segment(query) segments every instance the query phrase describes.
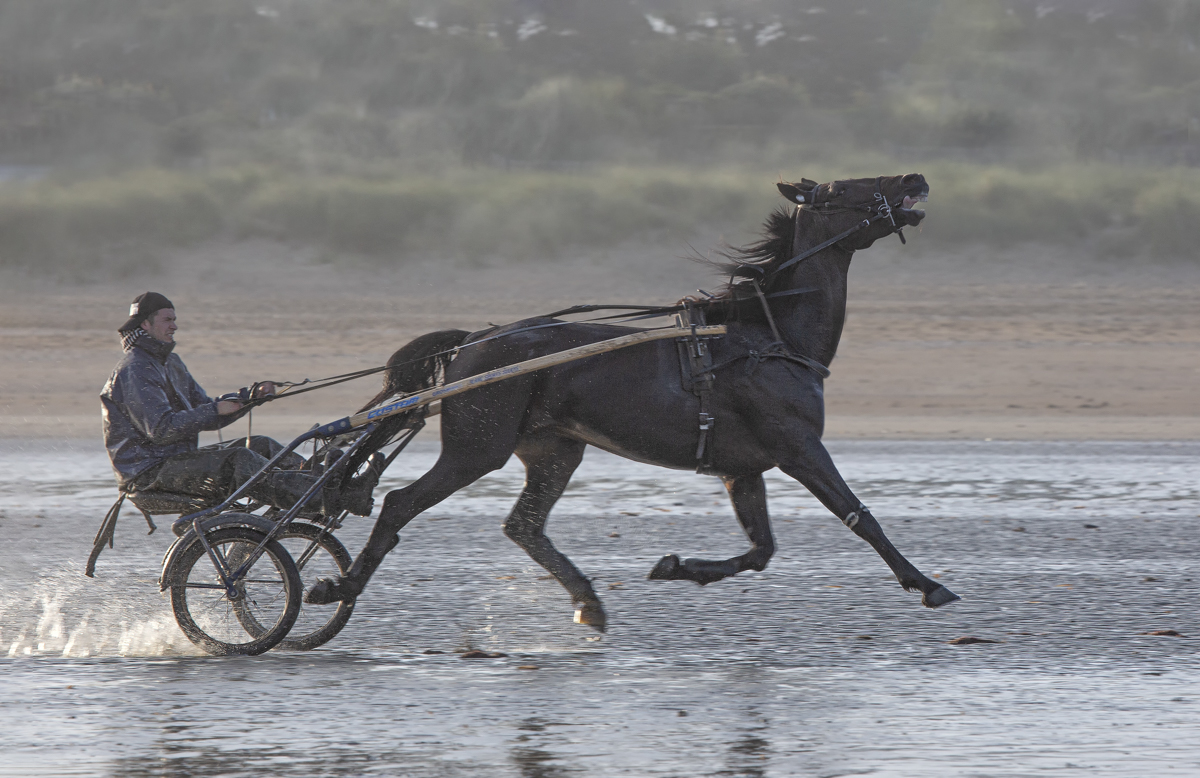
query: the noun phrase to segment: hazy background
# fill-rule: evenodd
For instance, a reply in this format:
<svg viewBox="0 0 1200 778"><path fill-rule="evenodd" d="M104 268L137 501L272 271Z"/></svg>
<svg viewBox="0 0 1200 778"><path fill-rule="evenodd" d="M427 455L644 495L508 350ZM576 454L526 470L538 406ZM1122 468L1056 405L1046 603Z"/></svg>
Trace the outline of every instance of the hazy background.
<svg viewBox="0 0 1200 778"><path fill-rule="evenodd" d="M921 171L931 178L937 219L929 219L913 252L1026 243L1057 244L1096 258L1194 259L1191 234L1200 216L1200 3L1189 0L849 0L821 5L780 0L204 0L3 0L0 4L0 267L80 279L129 274L153 264L161 249L256 238L305 247L316 261L402 264L415 258L563 258L573 251L658 242L679 249L689 240L725 232L742 239L776 201L770 180Z"/></svg>
<svg viewBox="0 0 1200 778"><path fill-rule="evenodd" d="M1196 740L1200 412L1200 265L1192 248L1200 214L1200 0L444 0L0 0L0 538L0 773L143 774L170 772L291 775L367 772L446 776L689 775L1154 775L1198 771ZM896 586L875 554L788 478L767 474L779 550L768 570L704 588L642 580L662 553L724 557L746 548L716 481L591 452L549 521L549 536L596 578L613 624L605 640L574 624L565 594L503 536L499 526L522 484L516 461L418 518L363 597L347 630L326 650L301 658L271 654L248 663L161 656L184 644L152 581L170 532L149 535L128 506L95 582L81 576L93 533L116 494L102 446L98 394L121 354L116 332L136 294L155 288L177 303L179 354L211 395L264 379L297 381L378 366L411 337L448 326L475 330L582 302L664 304L721 280L679 256L746 240L780 199L773 181L924 172L933 189L923 225L855 255L841 349L825 387L830 447L846 479L912 561L965 597L955 607L928 612ZM380 388L375 376L268 405L223 432L292 437L357 410ZM386 475L376 499L422 472L437 453L436 421ZM417 651L495 647L512 656L479 664ZM341 531L356 552L370 523ZM946 645L969 634L1003 643Z"/></svg>

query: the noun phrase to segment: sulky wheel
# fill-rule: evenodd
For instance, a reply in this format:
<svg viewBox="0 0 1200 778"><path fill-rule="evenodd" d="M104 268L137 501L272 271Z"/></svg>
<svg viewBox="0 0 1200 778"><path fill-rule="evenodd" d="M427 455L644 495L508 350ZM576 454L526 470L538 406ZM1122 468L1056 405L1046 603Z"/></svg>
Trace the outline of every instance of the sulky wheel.
<svg viewBox="0 0 1200 778"><path fill-rule="evenodd" d="M284 529L278 540L295 560L305 592L321 578L335 578L348 572L352 562L350 555L341 543L322 527L302 522L294 522ZM280 648L291 650L310 650L326 643L338 634L348 621L354 609L354 599L323 605L304 603L292 629L279 644ZM246 631L252 634L265 633L266 627L259 623L253 609L234 602L235 613Z"/></svg>
<svg viewBox="0 0 1200 778"><path fill-rule="evenodd" d="M183 552L170 570L172 608L179 626L189 639L208 653L215 655L256 655L269 650L287 635L299 613L303 591L297 565L278 541L268 542L260 557L236 585L237 595L230 598L203 544L197 538ZM261 532L245 527L227 527L208 533L206 538L216 554L231 571L240 566L265 537ZM254 614L258 628L252 633L241 625L246 612Z"/></svg>

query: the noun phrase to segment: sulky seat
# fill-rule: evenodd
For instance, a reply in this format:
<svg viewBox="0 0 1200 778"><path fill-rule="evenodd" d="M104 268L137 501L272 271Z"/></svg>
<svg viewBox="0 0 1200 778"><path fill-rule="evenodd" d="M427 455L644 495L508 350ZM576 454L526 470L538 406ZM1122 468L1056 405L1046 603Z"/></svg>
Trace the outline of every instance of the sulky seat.
<svg viewBox="0 0 1200 778"><path fill-rule="evenodd" d="M156 515L179 514L188 514L210 506L210 501L195 496L163 491L147 490L129 492L128 497L133 504L145 514Z"/></svg>
<svg viewBox="0 0 1200 778"><path fill-rule="evenodd" d="M145 518L151 535L156 528L151 515L190 514L215 504L210 501L196 496L156 490L128 491L122 491L118 499L109 510L96 536L85 570L87 576L94 577L95 564L104 546L112 547L116 524L124 501L127 497L141 512Z"/></svg>

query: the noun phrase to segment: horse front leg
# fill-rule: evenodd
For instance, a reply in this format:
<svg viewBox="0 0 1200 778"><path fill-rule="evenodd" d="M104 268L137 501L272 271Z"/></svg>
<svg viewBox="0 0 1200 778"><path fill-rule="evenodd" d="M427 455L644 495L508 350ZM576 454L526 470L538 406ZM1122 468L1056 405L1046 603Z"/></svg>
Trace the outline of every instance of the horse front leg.
<svg viewBox="0 0 1200 778"><path fill-rule="evenodd" d="M779 465L782 471L800 482L853 532L872 546L889 567L905 590L922 592L922 605L931 608L941 607L961 598L945 587L926 577L900 553L886 536L879 523L865 506L858 500L840 475L821 441L810 436L790 463Z"/></svg>
<svg viewBox="0 0 1200 778"><path fill-rule="evenodd" d="M647 577L653 580L690 580L705 585L747 570L763 571L774 553L775 547L767 510L765 485L761 474L747 476L724 478L723 482L731 499L736 516L752 545L750 550L739 556L720 561L689 558L681 561L677 555L671 554L663 557Z"/></svg>

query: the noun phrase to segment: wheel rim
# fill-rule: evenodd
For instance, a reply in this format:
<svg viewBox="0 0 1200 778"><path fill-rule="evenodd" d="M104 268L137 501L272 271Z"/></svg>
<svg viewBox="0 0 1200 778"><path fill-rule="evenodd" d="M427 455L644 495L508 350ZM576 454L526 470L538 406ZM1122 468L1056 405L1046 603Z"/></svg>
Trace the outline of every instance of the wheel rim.
<svg viewBox="0 0 1200 778"><path fill-rule="evenodd" d="M303 523L294 523L276 540L283 546L297 566L301 581L301 590L307 592L320 578L332 578L346 573L351 564L349 555L337 539L316 526ZM278 644L280 648L291 650L310 650L326 643L344 627L353 611L354 600L320 605L304 603L288 635ZM231 604L245 631L251 634L265 634L268 627L257 618L253 610L239 601Z"/></svg>
<svg viewBox="0 0 1200 778"><path fill-rule="evenodd" d="M187 570L186 578L182 583L182 597L188 615L199 631L217 644L234 648L252 643L288 619L288 591L287 572L283 561L268 549L257 559L237 586L240 596L231 600L207 554L200 558ZM240 566L257 545L246 540L234 538L212 542L213 551L232 569ZM252 614L255 623L262 627L253 634L244 627L239 612Z"/></svg>
<svg viewBox="0 0 1200 778"><path fill-rule="evenodd" d="M299 569L303 590L306 594L321 577L334 579L345 572L329 550L310 539L302 537L284 537L279 541L293 557ZM290 646L293 642L298 642L322 629L336 617L338 610L346 605L340 601L323 605L303 603L295 624L284 642Z"/></svg>

